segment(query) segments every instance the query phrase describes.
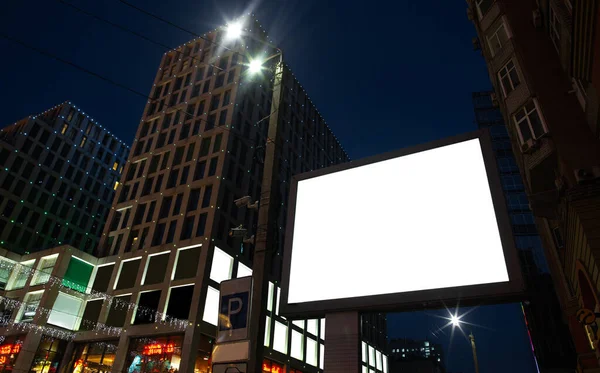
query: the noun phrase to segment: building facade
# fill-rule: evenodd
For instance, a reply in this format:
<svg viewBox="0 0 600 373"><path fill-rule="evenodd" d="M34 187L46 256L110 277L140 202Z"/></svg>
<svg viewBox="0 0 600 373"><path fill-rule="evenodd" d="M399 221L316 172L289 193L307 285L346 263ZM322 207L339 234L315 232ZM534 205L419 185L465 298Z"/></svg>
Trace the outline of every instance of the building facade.
<svg viewBox="0 0 600 373"><path fill-rule="evenodd" d="M417 340L402 338L400 339L393 339L389 341L388 347L388 351L390 363L390 372L424 372L441 373L445 372L443 350L441 344L432 342L427 340Z"/></svg>
<svg viewBox="0 0 600 373"><path fill-rule="evenodd" d="M118 372L180 371L200 373L209 372L219 315L219 284L224 280L252 275L254 270L266 270L268 283L262 315L266 325L256 341L264 346L263 372L322 372L326 341L324 319L299 320L291 322L279 314L280 283L289 186L292 175L348 161L348 157L304 90L287 67L283 68L281 101L273 103L273 66L269 63L256 75L249 74L247 55L269 57L265 33L255 20L247 19L242 40L227 40L224 28L219 28L164 55L130 153L116 192L116 196L94 257L67 247L57 248L58 259L50 269L42 259L50 253L37 253L31 267L34 273L40 266L57 275L43 286L52 287L51 291L30 288L33 274L25 280L15 274L32 256L14 258L7 293L7 326L2 332L24 345L14 363L15 368L32 366L36 352L44 339L31 336L22 319L27 308L34 323L48 329L37 334L53 339L69 340L56 367L61 372L87 372L100 370ZM277 222L275 232L267 238L267 251L272 260L270 268L254 268L252 235L261 232L257 220L257 210L236 204L239 198L247 196L256 202L262 195L264 147L271 140L267 135L269 118L276 116L280 134L275 153L279 166L270 186L277 190L270 221ZM379 329L370 333L364 364L371 372L387 372L387 358L385 354L385 315L365 315L365 322L375 323ZM48 321L57 304L61 292L71 300L77 321L59 329L68 337L54 338L57 323ZM74 287L60 280L68 274L71 261L77 266L90 265ZM229 234L232 228L243 226L249 233L245 240ZM40 307L29 304L39 300ZM18 287L11 285L18 278Z"/></svg>
<svg viewBox="0 0 600 373"><path fill-rule="evenodd" d="M96 248L114 196L114 190L127 157L128 147L117 138L70 102L65 102L41 114L30 116L0 130L0 218L0 247L22 254L45 249L64 244L69 244L89 253Z"/></svg>
<svg viewBox="0 0 600 373"><path fill-rule="evenodd" d="M517 165L508 133L501 112L493 101L493 92L473 92L473 101L475 112L475 120L479 129L488 129L492 139L492 143L510 219L526 287L527 299L522 305L526 323L536 362L541 372L573 371L576 366L574 348L569 334L568 327L563 317L545 257L541 239L538 235L534 217L531 211L523 182Z"/></svg>
<svg viewBox="0 0 600 373"><path fill-rule="evenodd" d="M600 174L600 143L598 125L598 96L599 64L596 53L599 48L598 29L598 9L596 1L574 0L556 0L548 1L468 0L468 16L474 23L478 36L473 42L476 49L480 49L486 62L495 93L493 100L501 111L545 252L554 286L577 353L577 366L580 371L591 371L598 368L598 324L584 325L577 320L577 311L582 308L599 311L598 291L600 282L598 265L595 253L598 249L600 187L598 183Z"/></svg>

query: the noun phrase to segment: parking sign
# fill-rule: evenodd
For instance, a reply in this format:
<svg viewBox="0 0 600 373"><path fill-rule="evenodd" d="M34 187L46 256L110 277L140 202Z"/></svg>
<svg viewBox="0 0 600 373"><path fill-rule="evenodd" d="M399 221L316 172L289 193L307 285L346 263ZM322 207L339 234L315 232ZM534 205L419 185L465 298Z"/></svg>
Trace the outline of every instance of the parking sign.
<svg viewBox="0 0 600 373"><path fill-rule="evenodd" d="M250 307L252 283L252 277L245 277L221 282L220 294L219 315L218 331L217 342L220 343L233 341L247 339L248 335L248 324L250 313Z"/></svg>

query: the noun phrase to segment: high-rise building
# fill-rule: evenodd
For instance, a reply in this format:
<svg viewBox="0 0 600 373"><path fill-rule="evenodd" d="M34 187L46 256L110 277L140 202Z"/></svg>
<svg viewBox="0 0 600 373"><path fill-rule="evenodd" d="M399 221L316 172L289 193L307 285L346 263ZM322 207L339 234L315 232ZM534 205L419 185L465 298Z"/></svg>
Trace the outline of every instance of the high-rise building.
<svg viewBox="0 0 600 373"><path fill-rule="evenodd" d="M65 102L37 115L32 115L0 130L0 218L0 247L21 254L37 251L64 244L69 244L89 253L96 248L113 200L115 187L127 157L128 147L112 134L70 102Z"/></svg>
<svg viewBox="0 0 600 373"><path fill-rule="evenodd" d="M93 256L65 247L21 257L7 257L5 267L12 268L5 297L10 298L7 327L2 331L11 338L9 345L21 344L23 350L38 352L16 356L13 367L26 370L38 366L37 359L53 348L52 366L62 372L118 371L131 373L156 371L209 372L219 317L219 290L221 281L262 273L266 276L262 305L251 310L265 325L250 335L251 343L265 348L257 357L265 372L322 372L326 347L325 319L289 320L279 314L279 306L283 248L290 180L292 175L348 161L347 155L291 71L274 57L279 52L268 45L263 28L248 16L241 40L225 38L225 28L220 28L164 54L119 185L99 246ZM373 325L363 345L363 365L372 372L386 373L385 334L385 314L364 315L364 325ZM269 196L269 228L260 224L253 201L264 200L265 188L276 191ZM35 272L52 273L41 285L28 278L25 264ZM275 173L265 187L262 167L273 159ZM267 231L265 252L255 250L253 235L258 236ZM41 327L40 332L23 334L23 319ZM268 60L260 69L251 68L247 55ZM256 267L254 259L265 253L270 257L268 268ZM72 340L67 343L48 344L40 335L60 335L52 340ZM229 235L233 228L247 230L247 236ZM269 133L275 123L276 137ZM269 153L270 144L275 144L274 153ZM42 310L43 316L37 316L36 309ZM55 331L56 325L68 330ZM249 196L243 204L238 199Z"/></svg>
<svg viewBox="0 0 600 373"><path fill-rule="evenodd" d="M414 371L423 372L441 373L445 371L443 360L444 360L442 345L438 343L434 343L428 340L416 340L403 338L389 340L387 352L388 351L390 363L390 372L410 372Z"/></svg>
<svg viewBox="0 0 600 373"><path fill-rule="evenodd" d="M578 309L589 309L591 313L599 311L600 267L595 253L600 247L600 243L597 239L600 225L600 138L598 94L600 61L595 51L599 51L600 41L596 36L600 29L596 22L600 10L595 1L577 0L556 0L548 1L526 0L468 0L468 16L474 23L478 37L473 40L475 49L480 49L486 62L495 93L492 101L501 111L542 243L556 292L569 327L577 355L577 365L580 371L600 368L598 361L600 334L597 322L580 323L577 319Z"/></svg>
<svg viewBox="0 0 600 373"><path fill-rule="evenodd" d="M528 299L523 304L523 310L536 361L542 372L572 371L575 367L575 353L567 325L563 318L545 257L542 242L537 232L534 217L531 211L523 182L516 163L508 133L501 112L492 100L493 92L477 92L472 94L475 113L475 121L479 129L488 129L492 140L493 149L512 226L513 234L518 252Z"/></svg>

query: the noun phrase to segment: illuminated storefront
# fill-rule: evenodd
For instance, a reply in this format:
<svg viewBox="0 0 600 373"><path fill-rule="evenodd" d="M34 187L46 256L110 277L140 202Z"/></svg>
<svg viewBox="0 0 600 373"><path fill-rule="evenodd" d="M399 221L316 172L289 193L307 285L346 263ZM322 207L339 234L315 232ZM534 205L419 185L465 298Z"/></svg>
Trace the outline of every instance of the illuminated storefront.
<svg viewBox="0 0 600 373"><path fill-rule="evenodd" d="M111 372L118 346L118 340L113 341L108 341L80 344L76 345L73 359L71 373L100 373Z"/></svg>
<svg viewBox="0 0 600 373"><path fill-rule="evenodd" d="M68 343L67 341L56 339L50 337L44 336L40 343L32 364L30 371L30 373L54 373L58 372L59 365L63 356L66 347Z"/></svg>
<svg viewBox="0 0 600 373"><path fill-rule="evenodd" d="M0 345L0 373L12 372L17 357L21 350L22 344L22 337L7 337Z"/></svg>
<svg viewBox="0 0 600 373"><path fill-rule="evenodd" d="M181 361L182 346L183 336L177 335L151 339L147 338L135 338L130 341L130 346L125 369L127 373L178 373ZM194 369L194 373L210 373L210 352L211 348L207 348L208 351L198 350ZM201 346L207 343L210 339L206 338L205 343L200 343Z"/></svg>
<svg viewBox="0 0 600 373"><path fill-rule="evenodd" d="M263 359L263 365L262 369L263 373L286 373L284 365L267 359Z"/></svg>

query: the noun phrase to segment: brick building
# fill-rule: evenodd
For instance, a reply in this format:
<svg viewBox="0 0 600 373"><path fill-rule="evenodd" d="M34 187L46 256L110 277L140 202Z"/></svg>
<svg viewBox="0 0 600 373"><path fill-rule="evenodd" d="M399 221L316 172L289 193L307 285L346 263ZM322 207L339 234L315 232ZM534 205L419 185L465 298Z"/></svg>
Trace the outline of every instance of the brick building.
<svg viewBox="0 0 600 373"><path fill-rule="evenodd" d="M128 147L112 134L70 102L65 102L37 115L30 116L0 130L0 218L0 247L22 254L37 251L67 243L89 253L96 248L113 199L117 181L127 158Z"/></svg>
<svg viewBox="0 0 600 373"><path fill-rule="evenodd" d="M495 93L493 101L501 110L543 245L561 307L577 352L577 364L581 372L598 368L598 327L596 323L585 326L576 321L576 310L583 308L599 311L598 291L600 282L598 265L595 253L600 247L598 242L600 214L600 133L598 123L598 94L600 66L596 56L599 48L597 2L581 0L555 0L547 1L525 0L468 0L468 16L474 23L478 36L474 41L475 48L480 49L486 62Z"/></svg>

